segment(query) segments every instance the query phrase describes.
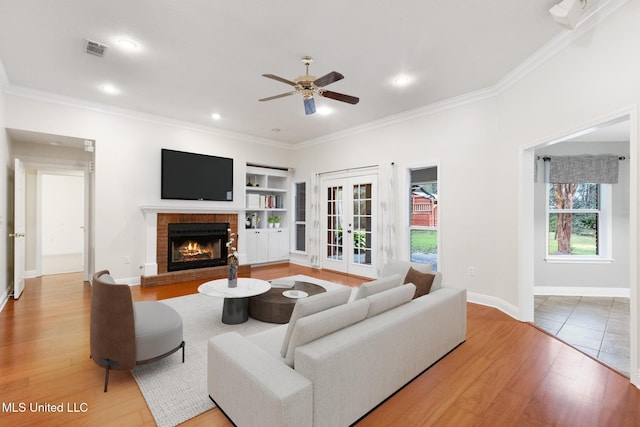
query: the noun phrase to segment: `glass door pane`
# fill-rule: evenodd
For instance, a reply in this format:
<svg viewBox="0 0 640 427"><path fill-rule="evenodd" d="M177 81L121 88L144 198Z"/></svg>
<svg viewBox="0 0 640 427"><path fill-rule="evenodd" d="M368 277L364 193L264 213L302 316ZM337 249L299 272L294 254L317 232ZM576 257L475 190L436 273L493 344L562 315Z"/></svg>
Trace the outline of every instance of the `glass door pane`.
<svg viewBox="0 0 640 427"><path fill-rule="evenodd" d="M327 188L327 218L326 255L327 259L342 260L343 254L343 187L341 186L333 186Z"/></svg>
<svg viewBox="0 0 640 427"><path fill-rule="evenodd" d="M357 184L353 186L353 213L352 217L353 231L353 264L371 265L372 261L372 183L365 184Z"/></svg>

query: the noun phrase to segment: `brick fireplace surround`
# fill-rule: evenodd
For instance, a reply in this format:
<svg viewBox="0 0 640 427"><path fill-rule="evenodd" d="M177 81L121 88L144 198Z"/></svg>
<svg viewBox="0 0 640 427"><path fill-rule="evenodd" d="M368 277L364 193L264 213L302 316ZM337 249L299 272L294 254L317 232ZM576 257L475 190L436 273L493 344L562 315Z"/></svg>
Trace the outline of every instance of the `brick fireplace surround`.
<svg viewBox="0 0 640 427"><path fill-rule="evenodd" d="M178 271L168 272L167 265L168 261L168 223L229 223L229 227L233 233L237 236L238 230L238 214L215 213L211 214L199 213L157 213L157 229L156 258L158 274L151 276L141 276L141 286L146 287L189 281L204 279L211 279L222 278L227 276L227 266L221 266ZM250 274L250 266L240 266L239 273L246 276ZM235 246L237 247L237 240Z"/></svg>

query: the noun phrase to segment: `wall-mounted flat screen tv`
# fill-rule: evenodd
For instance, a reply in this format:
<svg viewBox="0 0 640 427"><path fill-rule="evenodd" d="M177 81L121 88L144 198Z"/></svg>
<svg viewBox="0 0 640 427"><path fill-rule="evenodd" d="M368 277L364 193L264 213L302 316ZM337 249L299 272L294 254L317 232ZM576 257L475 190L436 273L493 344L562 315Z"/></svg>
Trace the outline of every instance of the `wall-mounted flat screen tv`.
<svg viewBox="0 0 640 427"><path fill-rule="evenodd" d="M161 199L224 201L233 201L233 159L166 149L162 149L161 178Z"/></svg>

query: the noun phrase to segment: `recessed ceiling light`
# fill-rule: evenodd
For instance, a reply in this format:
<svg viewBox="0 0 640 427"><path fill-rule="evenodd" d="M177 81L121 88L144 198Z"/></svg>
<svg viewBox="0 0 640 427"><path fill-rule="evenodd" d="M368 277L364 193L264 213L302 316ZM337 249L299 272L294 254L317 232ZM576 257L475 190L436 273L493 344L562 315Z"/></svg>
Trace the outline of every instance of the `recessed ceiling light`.
<svg viewBox="0 0 640 427"><path fill-rule="evenodd" d="M122 48L128 50L136 50L138 46L137 47L137 43L132 40L124 38L118 40L118 46Z"/></svg>
<svg viewBox="0 0 640 427"><path fill-rule="evenodd" d="M333 113L333 109L330 108L326 106L322 106L318 108L317 107L316 113L317 113L324 116Z"/></svg>
<svg viewBox="0 0 640 427"><path fill-rule="evenodd" d="M411 82L411 78L407 75L402 74L397 76L393 78L393 83L395 86L402 87L407 85Z"/></svg>
<svg viewBox="0 0 640 427"><path fill-rule="evenodd" d="M221 115L218 113L214 113L211 115L212 119L216 120L220 120L221 119Z"/></svg>
<svg viewBox="0 0 640 427"><path fill-rule="evenodd" d="M108 94L114 95L120 93L120 91L117 87L112 84L108 83L106 83L99 86L100 90Z"/></svg>

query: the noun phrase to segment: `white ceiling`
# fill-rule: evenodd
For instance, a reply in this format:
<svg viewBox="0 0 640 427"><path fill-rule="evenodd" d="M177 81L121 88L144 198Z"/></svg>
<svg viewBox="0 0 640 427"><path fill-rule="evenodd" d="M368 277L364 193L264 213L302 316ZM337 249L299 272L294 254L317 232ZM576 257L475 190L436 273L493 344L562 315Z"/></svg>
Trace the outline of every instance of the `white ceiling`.
<svg viewBox="0 0 640 427"><path fill-rule="evenodd" d="M186 0L117 0L101 1L1 0L0 5L0 56L12 88L35 90L230 131L259 138L290 143L304 142L494 85L564 30L551 19L548 10L557 0L397 0L393 2L377 0L327 0L319 2L284 0L258 1ZM266 102L256 100L289 91L289 86L260 76L268 72L291 80L305 72L300 58L306 54L316 58L309 72L318 77L335 70L346 76L326 89L360 97L358 106L316 96L316 106L333 108L333 114L305 116L302 98L297 95ZM85 38L110 45L103 58L85 53ZM390 83L401 72L411 77L412 84L401 89ZM139 48L132 52L118 48L121 37L134 40ZM104 94L98 86L110 83L121 91L115 95ZM597 7L598 0L590 0L587 10ZM214 121L210 114L219 113L222 119Z"/></svg>

